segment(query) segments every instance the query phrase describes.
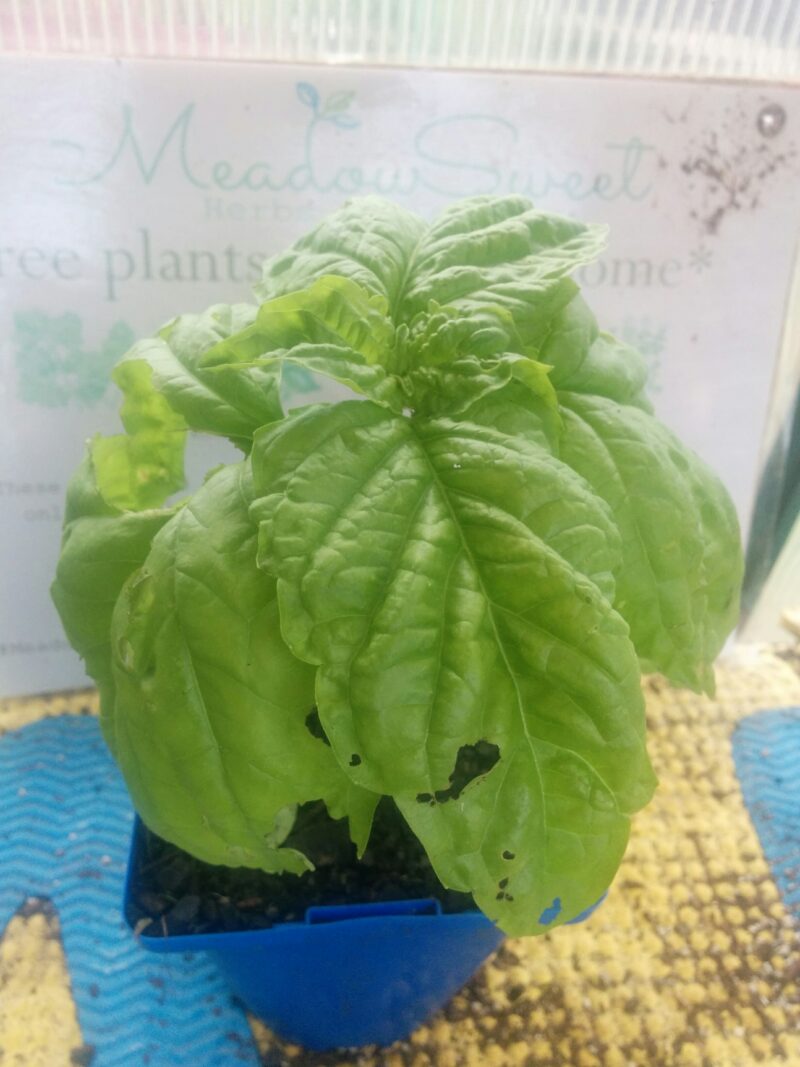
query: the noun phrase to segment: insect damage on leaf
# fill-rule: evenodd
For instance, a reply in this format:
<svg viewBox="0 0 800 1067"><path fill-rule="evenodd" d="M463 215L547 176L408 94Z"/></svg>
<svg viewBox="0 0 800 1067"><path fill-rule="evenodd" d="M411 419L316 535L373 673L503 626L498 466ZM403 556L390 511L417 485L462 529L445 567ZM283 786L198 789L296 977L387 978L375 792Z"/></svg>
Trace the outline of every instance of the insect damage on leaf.
<svg viewBox="0 0 800 1067"><path fill-rule="evenodd" d="M307 715L305 721L306 728L312 736L320 740L324 743L329 746L330 744L320 721L318 709L315 706Z"/></svg>
<svg viewBox="0 0 800 1067"><path fill-rule="evenodd" d="M449 777L449 786L445 789L437 790L434 794L424 793L418 794L416 800L421 803L442 803L457 799L468 784L481 775L487 774L498 761L500 754L498 746L484 740L471 745L464 745L459 749L455 766Z"/></svg>

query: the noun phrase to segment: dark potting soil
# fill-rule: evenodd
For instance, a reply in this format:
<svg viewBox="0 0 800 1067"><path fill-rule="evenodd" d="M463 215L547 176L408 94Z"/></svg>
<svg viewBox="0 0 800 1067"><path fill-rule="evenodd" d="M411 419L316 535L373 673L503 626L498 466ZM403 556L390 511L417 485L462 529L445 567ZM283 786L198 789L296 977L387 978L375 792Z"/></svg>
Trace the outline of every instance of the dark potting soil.
<svg viewBox="0 0 800 1067"><path fill-rule="evenodd" d="M383 797L377 808L370 841L361 860L357 860L345 819L333 821L321 801L300 806L294 828L284 844L302 851L313 862L315 869L302 875L272 874L246 868L231 868L206 864L141 827L142 839L138 853L139 865L134 874L127 918L140 934L159 936L262 929L277 923L302 921L307 907L437 897L445 912L459 912L475 908L471 895L442 888L419 841L414 837L391 799Z"/></svg>

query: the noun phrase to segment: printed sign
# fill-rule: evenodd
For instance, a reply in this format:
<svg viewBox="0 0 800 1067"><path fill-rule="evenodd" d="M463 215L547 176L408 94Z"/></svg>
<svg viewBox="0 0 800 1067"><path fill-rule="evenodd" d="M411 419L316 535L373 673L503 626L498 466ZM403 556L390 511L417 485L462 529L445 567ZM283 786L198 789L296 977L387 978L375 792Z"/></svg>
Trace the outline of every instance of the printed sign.
<svg viewBox="0 0 800 1067"><path fill-rule="evenodd" d="M282 248L351 195L383 194L428 217L455 198L482 193L524 193L545 209L612 224L608 252L577 274L603 325L644 352L657 411L726 480L747 529L800 215L797 142L800 102L796 89L629 79L158 61L30 58L6 59L0 67L0 205L0 501L3 511L0 578L0 693L36 692L83 683L82 667L64 640L47 592L57 558L64 488L91 432L116 432L118 399L108 371L136 337L150 334L174 314L247 298L264 256ZM227 455L216 441L193 443L194 474ZM294 401L320 398L318 382L297 370L287 384Z"/></svg>

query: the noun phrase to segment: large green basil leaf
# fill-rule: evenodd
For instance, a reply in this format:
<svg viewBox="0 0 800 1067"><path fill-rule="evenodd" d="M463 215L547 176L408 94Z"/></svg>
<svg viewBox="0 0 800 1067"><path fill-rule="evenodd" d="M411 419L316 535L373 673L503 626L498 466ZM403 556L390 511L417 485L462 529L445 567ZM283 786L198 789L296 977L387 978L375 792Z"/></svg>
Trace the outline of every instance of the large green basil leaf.
<svg viewBox="0 0 800 1067"><path fill-rule="evenodd" d="M481 196L459 202L447 208L422 235L414 251L402 293L395 306L398 318L405 322L427 309L431 301L455 308L468 320L487 307L500 307L509 312L528 351L538 350L553 316L571 298L576 286L565 277L580 265L594 260L605 244L607 229L535 210L526 198L515 196Z"/></svg>
<svg viewBox="0 0 800 1067"><path fill-rule="evenodd" d="M279 847L279 830L296 804L323 798L335 816L350 815L353 836L363 850L377 796L354 786L338 766L329 747L310 731L306 721L314 706L314 672L290 653L281 637L274 579L256 568L256 530L249 518L250 489L247 464L223 466L158 533L143 565L125 583L113 614L111 634L115 688L115 752L138 812L154 831L207 862L300 873L311 865L299 852Z"/></svg>
<svg viewBox="0 0 800 1067"><path fill-rule="evenodd" d="M510 933L531 933L574 916L596 900L612 879L627 841L629 815L648 800L654 784L646 753L638 665L625 622L611 607L620 546L609 511L582 479L539 446L487 427L441 419L405 418L369 402L351 402L309 409L257 434L253 445L254 517L261 521L260 564L276 575L284 636L296 656L319 667L316 689L320 717L340 763L358 785L394 796L446 886L472 891L480 907ZM461 750L481 742L500 750L496 764L455 796L448 789Z"/></svg>
<svg viewBox="0 0 800 1067"><path fill-rule="evenodd" d="M634 404L647 410L651 407L643 394L647 379L647 367L641 355L629 346L599 330L594 316L579 293L553 319L549 332L540 349L538 359L552 367L551 380L556 388L587 394L598 394L625 404Z"/></svg>
<svg viewBox="0 0 800 1067"><path fill-rule="evenodd" d="M344 207L325 218L317 227L297 241L290 249L267 260L264 265L262 282L254 288L259 298L266 301L307 288L314 282L329 274L352 280L372 294L378 294L392 307L403 289L414 248L425 230L425 223L415 215L382 198L370 196L351 200Z"/></svg>
<svg viewBox="0 0 800 1067"><path fill-rule="evenodd" d="M735 513L726 492L715 475L660 422L634 407L622 406L607 398L564 392L560 394L564 431L560 444L560 457L584 477L611 507L622 538L623 562L617 576L616 608L631 626L631 636L645 669L661 671L673 682L713 693L714 677L711 665L737 618L742 566L739 531Z"/></svg>
<svg viewBox="0 0 800 1067"><path fill-rule="evenodd" d="M96 436L89 443L86 456L68 485L60 558L50 593L71 644L84 660L88 675L98 684L102 727L109 748L115 749L114 711L115 689L112 672L109 632L114 605L125 581L146 558L153 536L178 509L163 507L168 497L184 487L185 422L153 387L151 367L139 362L123 362L115 368L113 377L124 393L121 415L126 433L108 437Z"/></svg>

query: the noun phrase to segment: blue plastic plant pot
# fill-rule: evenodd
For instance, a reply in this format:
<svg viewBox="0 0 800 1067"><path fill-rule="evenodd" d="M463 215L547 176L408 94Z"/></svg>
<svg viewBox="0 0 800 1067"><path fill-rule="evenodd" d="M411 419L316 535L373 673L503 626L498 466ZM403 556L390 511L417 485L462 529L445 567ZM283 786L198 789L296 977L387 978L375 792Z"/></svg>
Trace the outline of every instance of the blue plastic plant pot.
<svg viewBox="0 0 800 1067"><path fill-rule="evenodd" d="M445 1004L467 981L503 940L503 933L478 910L445 914L436 899L410 899L395 902L309 907L302 922L282 922L264 930L156 937L139 935L142 946L157 953L212 952L244 1005L281 1037L316 1051L373 1044L386 1045L404 1038ZM141 825L136 821L125 889L124 914L130 924L130 898L137 850L141 842Z"/></svg>

